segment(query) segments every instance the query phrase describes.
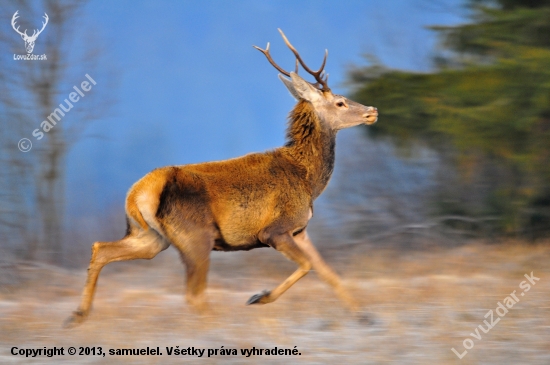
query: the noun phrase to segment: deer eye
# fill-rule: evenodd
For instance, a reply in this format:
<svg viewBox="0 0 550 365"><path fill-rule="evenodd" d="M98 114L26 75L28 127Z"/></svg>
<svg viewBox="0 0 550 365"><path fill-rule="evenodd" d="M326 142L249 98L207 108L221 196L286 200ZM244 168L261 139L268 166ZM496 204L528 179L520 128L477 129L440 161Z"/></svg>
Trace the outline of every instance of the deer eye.
<svg viewBox="0 0 550 365"><path fill-rule="evenodd" d="M345 106L345 103L342 101L338 101L336 105L339 107L341 107Z"/></svg>

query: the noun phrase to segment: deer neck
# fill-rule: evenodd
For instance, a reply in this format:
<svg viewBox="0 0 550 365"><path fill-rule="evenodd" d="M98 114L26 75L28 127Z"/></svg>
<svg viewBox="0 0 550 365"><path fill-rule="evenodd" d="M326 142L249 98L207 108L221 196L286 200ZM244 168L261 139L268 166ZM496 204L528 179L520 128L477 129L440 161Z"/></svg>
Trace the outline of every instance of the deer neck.
<svg viewBox="0 0 550 365"><path fill-rule="evenodd" d="M336 132L326 127L319 117L310 103L301 99L289 115L289 124L286 135L287 141L285 145L292 159L305 168L307 172L307 179L311 187L313 199L317 198L325 188L328 183L333 171L335 158L335 142Z"/></svg>

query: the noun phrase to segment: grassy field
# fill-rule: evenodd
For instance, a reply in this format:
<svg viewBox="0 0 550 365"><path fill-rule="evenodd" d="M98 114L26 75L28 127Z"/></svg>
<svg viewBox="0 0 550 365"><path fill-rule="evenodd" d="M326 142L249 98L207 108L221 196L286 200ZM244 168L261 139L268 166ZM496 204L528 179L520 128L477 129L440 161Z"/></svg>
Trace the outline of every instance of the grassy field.
<svg viewBox="0 0 550 365"><path fill-rule="evenodd" d="M0 363L119 363L168 364L175 363L226 364L257 363L362 364L550 364L550 244L526 245L511 242L497 245L478 244L446 249L438 248L409 251L370 249L356 249L343 252L333 249L322 252L360 302L370 321L360 321L344 310L329 288L311 272L274 303L262 306L244 306L251 295L274 287L296 268L273 249L259 249L249 252L214 254L209 279L208 295L213 312L202 317L191 312L183 300L184 270L172 248L152 260L110 264L102 273L93 310L88 321L81 326L70 330L62 329L62 323L76 307L85 278L85 269L71 271L32 263L3 264L0 268ZM80 347L102 347L102 351L125 348L143 349L160 347L163 356L67 356L69 346ZM10 353L13 346L24 349L64 347L65 356L28 358ZM301 355L260 355L244 357L240 349L297 349ZM189 355L169 356L165 347L205 349L203 357ZM519 301L500 318L495 309L514 291ZM531 271L539 280L527 291L519 285ZM208 349L220 349L236 349L238 355L208 355ZM488 329L483 320L490 323L489 310L493 311L495 326L485 334L478 326ZM461 360L450 348L463 355Z"/></svg>

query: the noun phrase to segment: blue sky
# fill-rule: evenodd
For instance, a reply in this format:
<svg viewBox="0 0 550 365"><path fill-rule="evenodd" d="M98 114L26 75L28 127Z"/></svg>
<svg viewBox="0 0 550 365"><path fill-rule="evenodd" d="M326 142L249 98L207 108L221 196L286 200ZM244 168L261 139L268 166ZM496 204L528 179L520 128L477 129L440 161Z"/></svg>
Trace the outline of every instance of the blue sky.
<svg viewBox="0 0 550 365"><path fill-rule="evenodd" d="M457 24L464 21L461 3L455 0L327 1L91 1L82 12L81 29L102 46L103 51L94 78L99 84L92 90L96 97L114 100L114 105L86 130L86 135L100 138L84 138L69 153L67 195L70 213L75 216L90 217L114 207L122 209L127 189L144 174L156 167L224 159L283 145L286 116L295 102L277 78L277 72L252 45L264 47L269 40L274 60L291 70L294 60L276 30L281 27L310 66L317 69L326 47L329 51L327 70L331 87L338 93L347 94L344 85L346 69L351 64L365 65L362 53L374 54L387 67L428 72L436 38L425 26ZM384 122L384 111L380 110L380 122ZM88 107L82 101L77 107ZM76 78L71 86L82 81Z"/></svg>

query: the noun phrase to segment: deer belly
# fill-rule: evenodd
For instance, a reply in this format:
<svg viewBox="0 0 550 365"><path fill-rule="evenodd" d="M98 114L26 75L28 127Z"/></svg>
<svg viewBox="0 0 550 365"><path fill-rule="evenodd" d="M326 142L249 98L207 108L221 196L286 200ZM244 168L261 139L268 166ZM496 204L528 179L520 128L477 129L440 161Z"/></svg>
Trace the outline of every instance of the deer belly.
<svg viewBox="0 0 550 365"><path fill-rule="evenodd" d="M246 220L239 220L238 215L234 215L233 219L220 222L216 225L218 229L213 250L222 251L231 251L248 250L260 247L268 247L267 245L259 241L257 233L261 228L257 221L248 221L244 224L238 224Z"/></svg>
<svg viewBox="0 0 550 365"><path fill-rule="evenodd" d="M215 242L213 249L215 251L247 251L256 248L265 247L269 247L269 246L261 242L257 239L246 242L242 242L238 244L231 244L227 243L224 239L218 238Z"/></svg>

